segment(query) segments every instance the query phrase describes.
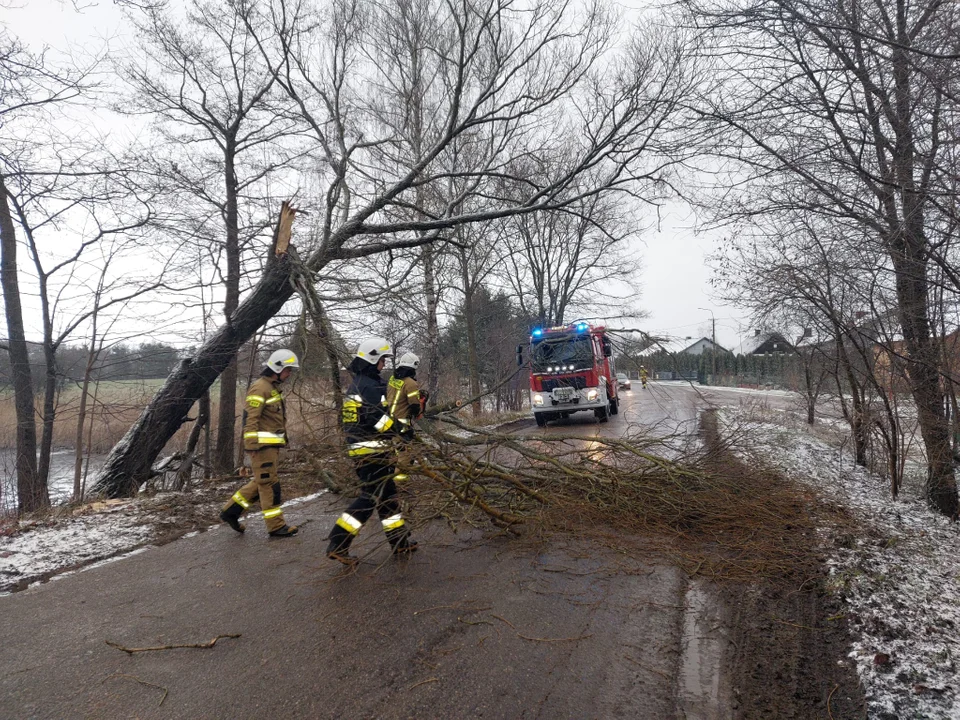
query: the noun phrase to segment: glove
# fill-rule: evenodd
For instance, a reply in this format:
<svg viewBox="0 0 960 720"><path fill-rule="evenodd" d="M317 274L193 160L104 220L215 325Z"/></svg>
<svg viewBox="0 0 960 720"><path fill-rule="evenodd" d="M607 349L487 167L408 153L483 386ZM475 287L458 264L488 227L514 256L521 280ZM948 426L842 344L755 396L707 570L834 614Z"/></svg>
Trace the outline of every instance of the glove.
<svg viewBox="0 0 960 720"><path fill-rule="evenodd" d="M424 390L420 390L420 409L419 416L422 416L424 414L427 401L429 397L429 393Z"/></svg>
<svg viewBox="0 0 960 720"><path fill-rule="evenodd" d="M411 441L414 437L415 433L412 424L408 424L402 423L400 425L399 434L402 439L406 442Z"/></svg>

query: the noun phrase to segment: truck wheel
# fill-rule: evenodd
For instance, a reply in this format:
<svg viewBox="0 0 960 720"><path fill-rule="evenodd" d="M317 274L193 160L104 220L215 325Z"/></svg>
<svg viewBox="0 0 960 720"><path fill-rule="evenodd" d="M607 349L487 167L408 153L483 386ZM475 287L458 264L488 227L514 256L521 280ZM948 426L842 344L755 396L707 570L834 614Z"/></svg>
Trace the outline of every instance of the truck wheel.
<svg viewBox="0 0 960 720"><path fill-rule="evenodd" d="M609 417L609 405L604 405L603 407L595 409L595 415L600 423L604 423L608 421Z"/></svg>
<svg viewBox="0 0 960 720"><path fill-rule="evenodd" d="M545 427L547 423L546 417L544 413L535 413L535 419L538 427Z"/></svg>

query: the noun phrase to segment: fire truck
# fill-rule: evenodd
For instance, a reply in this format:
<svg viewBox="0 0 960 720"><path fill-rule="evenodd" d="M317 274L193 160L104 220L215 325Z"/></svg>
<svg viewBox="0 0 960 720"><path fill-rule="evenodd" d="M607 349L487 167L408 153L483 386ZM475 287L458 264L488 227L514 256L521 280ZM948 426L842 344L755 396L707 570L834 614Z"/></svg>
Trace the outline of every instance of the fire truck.
<svg viewBox="0 0 960 720"><path fill-rule="evenodd" d="M593 411L599 422L608 422L609 416L618 414L619 401L611 345L604 326L594 326L582 320L568 325L533 329L530 336L531 402L537 425L543 427L549 421L568 417L572 412Z"/></svg>

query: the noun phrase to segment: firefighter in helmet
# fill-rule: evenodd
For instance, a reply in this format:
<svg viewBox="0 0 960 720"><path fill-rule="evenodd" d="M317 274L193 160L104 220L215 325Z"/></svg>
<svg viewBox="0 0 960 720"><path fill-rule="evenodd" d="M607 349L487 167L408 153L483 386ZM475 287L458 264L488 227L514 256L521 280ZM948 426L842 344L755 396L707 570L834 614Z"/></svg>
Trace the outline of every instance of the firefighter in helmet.
<svg viewBox="0 0 960 720"><path fill-rule="evenodd" d="M413 421L422 416L428 393L420 389L415 376L421 360L416 354L408 352L401 356L396 364L396 368L387 385L387 405L390 416L400 424L399 433L402 438L408 441L413 438ZM408 476L401 470L394 475L395 481L400 482L407 480ZM404 458L404 465L409 464L409 458Z"/></svg>
<svg viewBox="0 0 960 720"><path fill-rule="evenodd" d="M642 389L646 389L647 386L648 374L646 369L642 364L639 371L640 373L640 377L642 385Z"/></svg>
<svg viewBox="0 0 960 720"><path fill-rule="evenodd" d="M281 448L287 445L285 406L279 387L300 365L297 357L291 350L281 349L272 353L265 363L260 377L251 384L247 392L243 417L243 436L244 450L249 454L252 477L250 481L237 490L220 513L220 518L237 532L244 533L245 525L239 522L239 518L258 497L268 533L272 537L290 537L297 534L298 527L286 525L281 507L281 489L278 479L278 462Z"/></svg>
<svg viewBox="0 0 960 720"><path fill-rule="evenodd" d="M380 375L387 358L393 356L393 349L386 340L374 337L361 342L348 368L354 377L344 397L341 419L346 438L348 454L353 461L360 480L360 495L336 521L329 535L328 557L348 565L354 564L357 560L348 554L349 548L362 526L376 510L389 543L395 555L415 551L418 544L410 539L409 530L401 513L394 476L394 440L403 425L390 416L386 399L387 387Z"/></svg>

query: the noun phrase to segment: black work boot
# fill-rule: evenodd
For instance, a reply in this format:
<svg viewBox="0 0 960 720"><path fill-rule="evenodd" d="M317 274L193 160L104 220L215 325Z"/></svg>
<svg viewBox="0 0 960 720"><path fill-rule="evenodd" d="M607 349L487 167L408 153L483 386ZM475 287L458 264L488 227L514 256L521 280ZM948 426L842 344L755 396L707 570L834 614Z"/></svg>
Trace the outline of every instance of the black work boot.
<svg viewBox="0 0 960 720"><path fill-rule="evenodd" d="M230 526L235 531L242 534L246 529L244 524L239 522L239 518L244 510L242 506L235 502L221 512L219 516L222 521Z"/></svg>
<svg viewBox="0 0 960 720"><path fill-rule="evenodd" d="M349 536L345 538L331 537L326 553L328 559L334 560L348 566L353 566L359 562L358 558L349 554L349 548L352 540Z"/></svg>
<svg viewBox="0 0 960 720"><path fill-rule="evenodd" d="M268 532L270 537L292 537L298 533L298 527L285 525L276 530Z"/></svg>

